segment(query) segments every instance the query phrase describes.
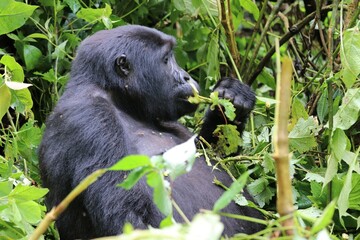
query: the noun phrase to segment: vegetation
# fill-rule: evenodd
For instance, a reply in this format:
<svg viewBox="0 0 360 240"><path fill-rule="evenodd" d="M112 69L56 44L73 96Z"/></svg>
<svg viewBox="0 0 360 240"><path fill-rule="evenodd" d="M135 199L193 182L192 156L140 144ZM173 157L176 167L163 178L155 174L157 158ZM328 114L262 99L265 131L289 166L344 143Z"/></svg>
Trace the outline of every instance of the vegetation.
<svg viewBox="0 0 360 240"><path fill-rule="evenodd" d="M234 238L259 239L273 237L293 238L292 234L299 238L330 238L360 239L360 118L360 43L359 18L360 8L358 0L330 1L299 1L201 0L126 0L122 1L108 0L1 0L0 5L0 116L1 120L0 137L0 239L28 239L47 211L42 199L49 190L41 188L38 165L37 148L40 143L45 120L60 96L69 77L70 65L78 45L87 36L102 29L108 29L129 23L154 27L177 38L176 58L178 62L200 84L202 97L191 100L204 102L195 114L180 120L196 133L207 104L222 105L231 118L232 107L227 101L221 102L209 91L221 76L232 75L252 86L257 95L257 104L246 130L241 138L231 125L220 126L216 132L222 143L217 146L210 146L204 143L197 153L214 159L227 168L236 181L214 206L215 215L208 212L200 215L190 223L182 225L172 225L168 218L163 221L163 230L135 231L126 225L124 239L148 236L166 239L170 236L180 239L186 237L191 238L198 230L206 240L219 238L219 217L223 205L232 199L241 205L256 206L251 202L245 200L240 193L246 182L249 191L266 216L267 229L252 236L239 235ZM290 119L284 123L288 131L292 196L286 195L287 199L292 199L296 212L276 215L277 171L281 170L275 163L272 156L275 147L272 142L276 102L274 98L280 71L279 60L286 55L292 60L291 102ZM166 215L171 216L168 204L173 204L165 187L161 172L168 167L165 156L152 158L136 157L131 159L134 164L125 159L110 170L134 169L147 177L149 184L156 189L154 200ZM41 238L58 239L56 230L52 224ZM132 180L122 183L122 187L131 187L139 176L134 172ZM175 166L172 173L174 178L185 169ZM203 226L213 230L206 235ZM234 154L240 145L242 154ZM291 224L282 224L289 219ZM215 179L215 184L223 185Z"/></svg>

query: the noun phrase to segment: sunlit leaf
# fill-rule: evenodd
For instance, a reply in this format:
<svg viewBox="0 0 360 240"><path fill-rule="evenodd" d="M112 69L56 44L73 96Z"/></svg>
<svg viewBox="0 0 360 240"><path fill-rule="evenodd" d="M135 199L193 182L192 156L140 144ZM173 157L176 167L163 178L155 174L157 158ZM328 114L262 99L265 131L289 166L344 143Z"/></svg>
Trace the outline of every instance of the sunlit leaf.
<svg viewBox="0 0 360 240"><path fill-rule="evenodd" d="M254 16L255 20L258 20L259 14L259 10L254 2L250 0L241 0L240 3L240 4L243 8Z"/></svg>
<svg viewBox="0 0 360 240"><path fill-rule="evenodd" d="M342 100L342 103L337 112L334 116L333 120L333 124L335 128L340 128L338 129L346 130L350 128L357 120L359 115L360 107L360 88L355 88L353 89L349 89L345 94L345 95Z"/></svg>
<svg viewBox="0 0 360 240"><path fill-rule="evenodd" d="M33 201L27 201L25 202L18 202L17 205L18 209L24 220L31 224L37 224L41 219L41 206L37 203Z"/></svg>
<svg viewBox="0 0 360 240"><path fill-rule="evenodd" d="M11 94L8 88L4 83L1 87L0 85L0 120L5 115L8 110L8 109L10 106L11 98Z"/></svg>
<svg viewBox="0 0 360 240"><path fill-rule="evenodd" d="M12 0L1 0L0 3L0 35L11 32L16 29L21 27L32 14L37 7L38 6L34 6L20 2L19 2Z"/></svg>
<svg viewBox="0 0 360 240"><path fill-rule="evenodd" d="M15 58L12 58L14 57L8 55L4 55L0 60L0 63L6 66L7 70L9 70L11 74L11 81L22 82L24 81L24 73L22 68L21 65L16 62Z"/></svg>
<svg viewBox="0 0 360 240"><path fill-rule="evenodd" d="M302 118L300 118L292 130L289 134L289 138L290 144L291 149L298 151L301 153L313 149L317 144L315 136L316 136L319 130L319 127L314 119L314 118L311 117L306 120Z"/></svg>
<svg viewBox="0 0 360 240"><path fill-rule="evenodd" d="M142 177L153 170L153 168L151 167L139 167L130 172L124 181L117 185L118 186L123 188L127 190L131 189Z"/></svg>
<svg viewBox="0 0 360 240"><path fill-rule="evenodd" d="M110 5L106 4L105 3L105 8L91 9L93 8L83 8L77 12L76 16L79 18L83 19L88 22L90 23L94 23L98 21L102 21L103 18L109 18L112 12Z"/></svg>
<svg viewBox="0 0 360 240"><path fill-rule="evenodd" d="M130 155L125 157L109 168L109 170L116 170L114 171L121 170L131 170L142 166L146 166L151 165L150 159L148 156L144 155Z"/></svg>
<svg viewBox="0 0 360 240"><path fill-rule="evenodd" d="M163 178L161 173L154 172L147 174L147 181L148 185L152 187L154 189L153 194L153 200L154 202L162 213L166 216L167 216L172 213L172 207L171 202L168 191L166 189L165 184L164 186L165 181Z"/></svg>
<svg viewBox="0 0 360 240"><path fill-rule="evenodd" d="M18 201L23 201L36 200L44 196L48 193L49 190L44 188L40 188L32 186L24 186L20 184L18 185L17 185L9 195L8 197L11 198L15 199Z"/></svg>
<svg viewBox="0 0 360 240"><path fill-rule="evenodd" d="M358 26L355 27L350 29L345 30L343 37L343 41L341 45L341 49L340 54L343 68L342 71L342 75L343 75L342 79L348 89L354 84L356 79L360 73L360 34Z"/></svg>

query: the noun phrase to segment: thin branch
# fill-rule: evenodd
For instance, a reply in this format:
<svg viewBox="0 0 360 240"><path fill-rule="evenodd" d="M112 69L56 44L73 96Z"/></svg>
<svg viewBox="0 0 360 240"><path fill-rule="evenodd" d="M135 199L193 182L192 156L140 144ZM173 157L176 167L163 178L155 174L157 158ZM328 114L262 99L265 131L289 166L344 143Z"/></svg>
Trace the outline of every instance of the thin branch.
<svg viewBox="0 0 360 240"><path fill-rule="evenodd" d="M301 31L301 29L305 27L312 19L314 19L316 12L312 12L312 13L305 17L303 20L296 24L292 26L289 30L279 41L280 46L281 46L285 43L292 37ZM249 86L250 85L254 82L257 77L261 72L265 66L267 62L271 59L272 56L275 52L275 46L273 46L266 55L261 61L251 76L246 82ZM332 9L332 6L326 6L320 11L324 12L328 11Z"/></svg>
<svg viewBox="0 0 360 240"><path fill-rule="evenodd" d="M262 43L264 40L271 23L276 18L281 6L284 0L278 0L275 6L272 10L268 19L261 33L260 39L257 44L254 51L247 69L245 76L249 76L249 74L251 71L255 60ZM249 82L247 77L246 82Z"/></svg>
<svg viewBox="0 0 360 240"><path fill-rule="evenodd" d="M232 20L231 9L231 5L229 0L220 0L220 6L221 18L220 20L223 27L225 31L225 33L231 56L235 63L235 67L234 65L233 68L239 68L240 66L240 56L235 39L233 22ZM235 73L234 69L232 69L231 73Z"/></svg>

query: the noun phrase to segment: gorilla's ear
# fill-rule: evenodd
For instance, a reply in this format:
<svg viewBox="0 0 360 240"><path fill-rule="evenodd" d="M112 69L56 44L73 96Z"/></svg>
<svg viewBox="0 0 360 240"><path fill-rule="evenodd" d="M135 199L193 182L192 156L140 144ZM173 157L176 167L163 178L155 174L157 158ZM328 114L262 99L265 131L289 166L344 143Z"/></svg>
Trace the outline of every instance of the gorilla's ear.
<svg viewBox="0 0 360 240"><path fill-rule="evenodd" d="M128 76L128 75L130 71L130 64L127 60L127 58L125 54L122 54L121 56L116 59L116 69L117 73L121 75L122 76Z"/></svg>

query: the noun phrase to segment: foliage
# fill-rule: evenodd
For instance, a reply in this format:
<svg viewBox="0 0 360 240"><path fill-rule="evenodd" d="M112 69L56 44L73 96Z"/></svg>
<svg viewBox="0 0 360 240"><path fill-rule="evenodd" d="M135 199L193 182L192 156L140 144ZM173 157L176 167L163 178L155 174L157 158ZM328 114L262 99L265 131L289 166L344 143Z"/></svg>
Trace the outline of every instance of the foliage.
<svg viewBox="0 0 360 240"><path fill-rule="evenodd" d="M293 197L298 209L295 213L295 234L299 237L319 237L329 234L334 238L347 234L355 238L360 228L360 208L359 204L360 180L360 122L359 118L360 100L360 57L359 8L358 1L312 1L309 5L302 1L239 1L193 0L166 1L162 0L132 1L99 0L95 1L67 0L54 0L29 1L1 0L0 5L0 115L1 119L0 152L0 235L16 239L27 239L46 211L42 199L47 190L41 188L36 151L40 141L45 119L61 94L69 76L70 65L78 45L87 36L102 29L108 29L129 23L155 27L177 38L176 58L179 64L184 68L199 82L201 95L206 97L199 101L224 110L224 115L231 119L235 111L229 101L219 100L215 93L209 96L211 89L221 76L236 75L255 89L258 101L242 140L232 125L222 125L216 130L221 142L216 146L211 146L204 142L199 152L207 159L213 159L226 168L236 181L229 189L214 207L217 211L231 199L242 205L255 205L251 202L244 201L240 193L247 175L247 188L269 219L269 225L265 232L247 238L275 235L283 229L274 214L276 197L274 164L271 156L276 76L276 57L272 55L275 38L280 39L280 54L289 56L293 61L294 74L291 92L292 99L290 121L288 125L291 155L291 170ZM159 198L155 200L165 213L169 212L166 187L160 174L154 174L153 164L148 158L132 162L133 173L121 186L129 188L142 176L147 176L148 183L156 189ZM229 2L231 11L224 14L231 18L235 31L235 47L228 41L223 12L219 11L220 2ZM180 119L197 132L205 108L203 104L193 116ZM221 225L215 215L199 220L211 225L210 230ZM189 169L176 167L171 179ZM44 237L57 238L55 230L51 227ZM240 67L236 62L232 50L237 48L240 58ZM194 223L187 226L189 231L201 229ZM176 231L185 226L172 225L169 232ZM134 229L133 234L152 234L159 230L141 233ZM320 2L331 2L331 6L320 6ZM240 144L241 156L237 151Z"/></svg>

